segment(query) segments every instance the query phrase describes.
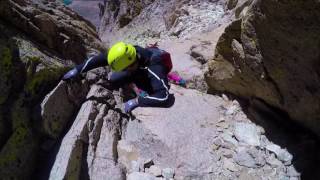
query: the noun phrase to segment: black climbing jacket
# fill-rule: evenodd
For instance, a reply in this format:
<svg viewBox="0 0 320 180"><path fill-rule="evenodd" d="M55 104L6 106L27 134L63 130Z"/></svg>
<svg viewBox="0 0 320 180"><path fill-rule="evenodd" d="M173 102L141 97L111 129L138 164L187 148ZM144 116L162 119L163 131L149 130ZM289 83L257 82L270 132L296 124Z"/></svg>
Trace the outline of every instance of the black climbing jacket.
<svg viewBox="0 0 320 180"><path fill-rule="evenodd" d="M147 92L148 94L147 96L138 98L139 106L142 107L167 107L169 102L169 86L168 82L167 75L169 71L162 59L162 51L157 48L143 48L139 46L135 46L137 53L137 59L139 64L139 68L133 72L124 71L118 72L113 72L110 78L110 82L117 87L120 87L126 84L135 83L137 87ZM105 53L100 54L92 57L82 64L76 66L77 72L85 72L95 68L108 65Z"/></svg>

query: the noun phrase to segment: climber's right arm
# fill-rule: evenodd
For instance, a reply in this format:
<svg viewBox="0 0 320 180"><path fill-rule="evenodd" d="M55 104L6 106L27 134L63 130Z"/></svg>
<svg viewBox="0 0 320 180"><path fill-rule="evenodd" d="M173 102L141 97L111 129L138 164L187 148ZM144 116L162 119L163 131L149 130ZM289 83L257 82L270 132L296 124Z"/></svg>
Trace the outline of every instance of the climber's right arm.
<svg viewBox="0 0 320 180"><path fill-rule="evenodd" d="M107 66L108 64L106 57L107 56L103 53L100 53L100 54L89 58L88 60L81 64L77 65L63 76L62 80L67 80L72 79L76 77L80 74L99 67Z"/></svg>
<svg viewBox="0 0 320 180"><path fill-rule="evenodd" d="M100 53L100 54L89 58L88 60L81 64L76 66L75 68L76 68L78 72L83 73L96 68L101 67L109 65L108 64L106 57L107 56L103 53Z"/></svg>

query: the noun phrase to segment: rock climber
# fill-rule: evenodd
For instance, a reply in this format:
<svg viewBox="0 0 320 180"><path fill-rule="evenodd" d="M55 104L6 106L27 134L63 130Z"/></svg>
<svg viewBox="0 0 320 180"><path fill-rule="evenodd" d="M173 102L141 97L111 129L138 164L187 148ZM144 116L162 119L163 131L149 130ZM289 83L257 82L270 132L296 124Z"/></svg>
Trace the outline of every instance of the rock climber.
<svg viewBox="0 0 320 180"><path fill-rule="evenodd" d="M174 100L174 96L169 93L169 85L167 76L171 69L172 65L170 54L163 50L159 49L156 45L151 47L145 48L122 42L118 42L111 47L106 55L105 53L101 53L88 59L88 60L81 64L76 66L63 76L63 80L67 81L76 78L80 74L95 68L105 66L110 66L112 71L111 75L108 80L114 89L133 83L140 89L147 93L145 96L139 96L128 101L124 105L124 110L127 114L137 107L170 107Z"/></svg>

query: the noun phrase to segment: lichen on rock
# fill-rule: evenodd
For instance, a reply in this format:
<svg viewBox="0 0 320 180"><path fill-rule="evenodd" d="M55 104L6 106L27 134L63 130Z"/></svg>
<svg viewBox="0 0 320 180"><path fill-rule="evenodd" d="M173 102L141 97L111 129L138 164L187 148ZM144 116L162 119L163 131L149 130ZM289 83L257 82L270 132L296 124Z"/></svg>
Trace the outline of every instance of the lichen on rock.
<svg viewBox="0 0 320 180"><path fill-rule="evenodd" d="M3 89L2 94L0 97L0 104L1 104L6 101L7 97L9 92L7 90L7 92L5 91L9 88L4 88L2 84L6 83L4 84L8 87L12 86L11 85L10 79L11 73L11 57L10 50L8 49L3 49L3 54L1 58L1 65L0 63L1 69L1 78L0 82L1 82L0 88L2 91Z"/></svg>
<svg viewBox="0 0 320 180"><path fill-rule="evenodd" d="M22 177L30 176L35 163L35 157L37 153L39 147L37 146L38 142L38 138L33 134L31 129L27 127L18 127L14 132L0 153L0 170L1 178L6 179L19 179Z"/></svg>
<svg viewBox="0 0 320 180"><path fill-rule="evenodd" d="M0 104L3 104L7 99L9 95L11 87L13 83L12 81L13 65L12 49L8 46L10 45L2 45L1 43L0 48L0 89L1 93L0 98Z"/></svg>
<svg viewBox="0 0 320 180"><path fill-rule="evenodd" d="M33 73L35 74L29 74L25 87L25 91L27 95L32 97L37 100L39 100L39 97L42 97L55 86L58 82L61 76L66 72L67 72L68 68L64 67L49 67L47 68L42 69L38 72Z"/></svg>

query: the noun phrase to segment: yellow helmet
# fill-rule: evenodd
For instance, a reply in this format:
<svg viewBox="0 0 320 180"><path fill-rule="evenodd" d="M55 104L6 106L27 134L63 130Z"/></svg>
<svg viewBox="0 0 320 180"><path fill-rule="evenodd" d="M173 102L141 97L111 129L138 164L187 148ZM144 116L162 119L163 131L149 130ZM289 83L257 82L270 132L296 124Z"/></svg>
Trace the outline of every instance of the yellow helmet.
<svg viewBox="0 0 320 180"><path fill-rule="evenodd" d="M124 42L118 42L111 47L108 53L108 63L112 70L118 72L116 71L121 71L129 66L136 61L136 50L133 45L129 44L125 44Z"/></svg>

